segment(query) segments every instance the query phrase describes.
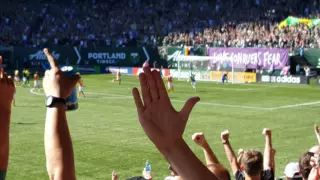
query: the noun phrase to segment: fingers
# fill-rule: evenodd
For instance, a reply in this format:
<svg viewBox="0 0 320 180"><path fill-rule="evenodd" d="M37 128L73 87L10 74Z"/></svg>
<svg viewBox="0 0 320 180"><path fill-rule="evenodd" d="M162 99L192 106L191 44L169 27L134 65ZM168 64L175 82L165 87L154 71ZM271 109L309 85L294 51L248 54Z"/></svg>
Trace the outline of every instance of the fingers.
<svg viewBox="0 0 320 180"><path fill-rule="evenodd" d="M47 70L45 72L45 77L43 78L48 78L50 76L50 72L51 71Z"/></svg>
<svg viewBox="0 0 320 180"><path fill-rule="evenodd" d="M4 76L4 72L3 68L0 68L0 82L2 83L6 83L6 79L4 78L5 74Z"/></svg>
<svg viewBox="0 0 320 180"><path fill-rule="evenodd" d="M153 76L153 71L152 73L149 67L144 67L143 69L145 73L149 89L152 100L156 100L159 99L159 95L155 80Z"/></svg>
<svg viewBox="0 0 320 180"><path fill-rule="evenodd" d="M57 62L56 62L51 54L47 48L46 47L43 51L45 55L46 55L52 69L59 69Z"/></svg>
<svg viewBox="0 0 320 180"><path fill-rule="evenodd" d="M159 72L155 71L153 71L152 74L156 82L157 87L159 95L160 100L161 99L164 99L169 100L168 94L165 87L164 83L161 77Z"/></svg>
<svg viewBox="0 0 320 180"><path fill-rule="evenodd" d="M188 120L190 114L193 108L196 104L196 103L200 101L200 98L198 97L194 97L189 99L188 99L184 106L180 112L184 120Z"/></svg>
<svg viewBox="0 0 320 180"><path fill-rule="evenodd" d="M148 85L145 73L141 73L139 76L140 83L142 94L143 99L144 103L144 106L148 106L151 102L151 98Z"/></svg>
<svg viewBox="0 0 320 180"><path fill-rule="evenodd" d="M137 109L138 113L142 113L144 109L144 107L141 99L140 94L137 88L133 88L132 92L134 99Z"/></svg>

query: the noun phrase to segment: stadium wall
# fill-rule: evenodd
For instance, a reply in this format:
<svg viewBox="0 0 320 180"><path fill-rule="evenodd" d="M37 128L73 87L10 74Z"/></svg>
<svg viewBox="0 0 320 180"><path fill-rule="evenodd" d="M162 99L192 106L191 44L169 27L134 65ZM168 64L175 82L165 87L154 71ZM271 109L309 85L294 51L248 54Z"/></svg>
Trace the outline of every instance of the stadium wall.
<svg viewBox="0 0 320 180"><path fill-rule="evenodd" d="M145 61L149 61L149 65L153 65L155 61L158 66L168 67L166 61L160 59L159 53L157 48L147 47L139 47L117 48L87 48L67 47L63 47L55 46L53 47L48 47L56 60L61 65L69 65L74 66L80 70L85 72L92 73L96 73L105 72L105 70L97 67L115 66L128 67L141 67ZM0 53L4 58L4 68L7 70L11 70L27 68L36 71L43 72L49 67L47 59L43 52L43 48L9 47L11 48L0 48Z"/></svg>

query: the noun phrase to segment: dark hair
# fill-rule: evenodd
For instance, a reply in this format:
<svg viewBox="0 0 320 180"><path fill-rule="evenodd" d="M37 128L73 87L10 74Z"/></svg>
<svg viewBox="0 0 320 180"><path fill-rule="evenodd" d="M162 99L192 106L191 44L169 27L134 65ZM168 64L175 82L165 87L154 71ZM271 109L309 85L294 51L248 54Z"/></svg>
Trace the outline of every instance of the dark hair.
<svg viewBox="0 0 320 180"><path fill-rule="evenodd" d="M263 169L263 157L261 153L261 152L254 150L245 150L241 158L241 163L244 168L244 170L248 176L255 176L260 175Z"/></svg>
<svg viewBox="0 0 320 180"><path fill-rule="evenodd" d="M312 168L310 164L311 157L314 156L314 153L310 152L306 152L304 153L300 156L299 163L299 168L300 168L303 179L308 179L308 177Z"/></svg>

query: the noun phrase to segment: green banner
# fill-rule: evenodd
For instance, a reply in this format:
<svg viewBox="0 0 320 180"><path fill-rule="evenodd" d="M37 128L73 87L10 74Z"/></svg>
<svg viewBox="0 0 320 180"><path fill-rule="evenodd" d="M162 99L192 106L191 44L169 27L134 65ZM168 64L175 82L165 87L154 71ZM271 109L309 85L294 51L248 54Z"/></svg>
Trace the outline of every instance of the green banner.
<svg viewBox="0 0 320 180"><path fill-rule="evenodd" d="M84 64L97 65L128 66L142 66L142 65L145 61L149 61L149 64L153 64L153 62L158 60L159 56L157 52L157 49L153 50L150 48L137 48L134 47L130 48L102 48L88 49L84 49L80 51L81 57L79 64Z"/></svg>
<svg viewBox="0 0 320 180"><path fill-rule="evenodd" d="M310 48L308 50L307 48L304 52L304 57L309 61L312 66L312 67L316 68L320 68L320 49Z"/></svg>
<svg viewBox="0 0 320 180"><path fill-rule="evenodd" d="M84 71L96 72L99 68L95 67L102 66L114 66L137 67L141 67L144 62L149 61L150 66L153 66L155 61L156 68L162 66L165 68L168 66L165 60L161 60L157 48L142 47L122 48L85 48L79 49L75 47L49 47L50 51L59 65L64 65L79 66ZM46 57L43 52L43 48L34 48L14 47L14 62L11 62L10 68L14 68L19 67L18 69L27 68L33 71L43 71L49 68L48 62ZM86 69L87 66L90 69Z"/></svg>

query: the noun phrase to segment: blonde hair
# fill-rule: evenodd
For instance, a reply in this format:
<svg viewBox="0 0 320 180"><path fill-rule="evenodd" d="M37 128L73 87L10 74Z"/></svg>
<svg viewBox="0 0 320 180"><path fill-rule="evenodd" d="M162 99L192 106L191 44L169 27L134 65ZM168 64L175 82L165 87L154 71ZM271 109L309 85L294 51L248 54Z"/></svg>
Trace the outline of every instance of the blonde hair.
<svg viewBox="0 0 320 180"><path fill-rule="evenodd" d="M244 151L243 152L240 161L242 166L243 166L245 173L249 176L255 176L260 175L263 169L263 158L262 153L256 150L246 150Z"/></svg>

